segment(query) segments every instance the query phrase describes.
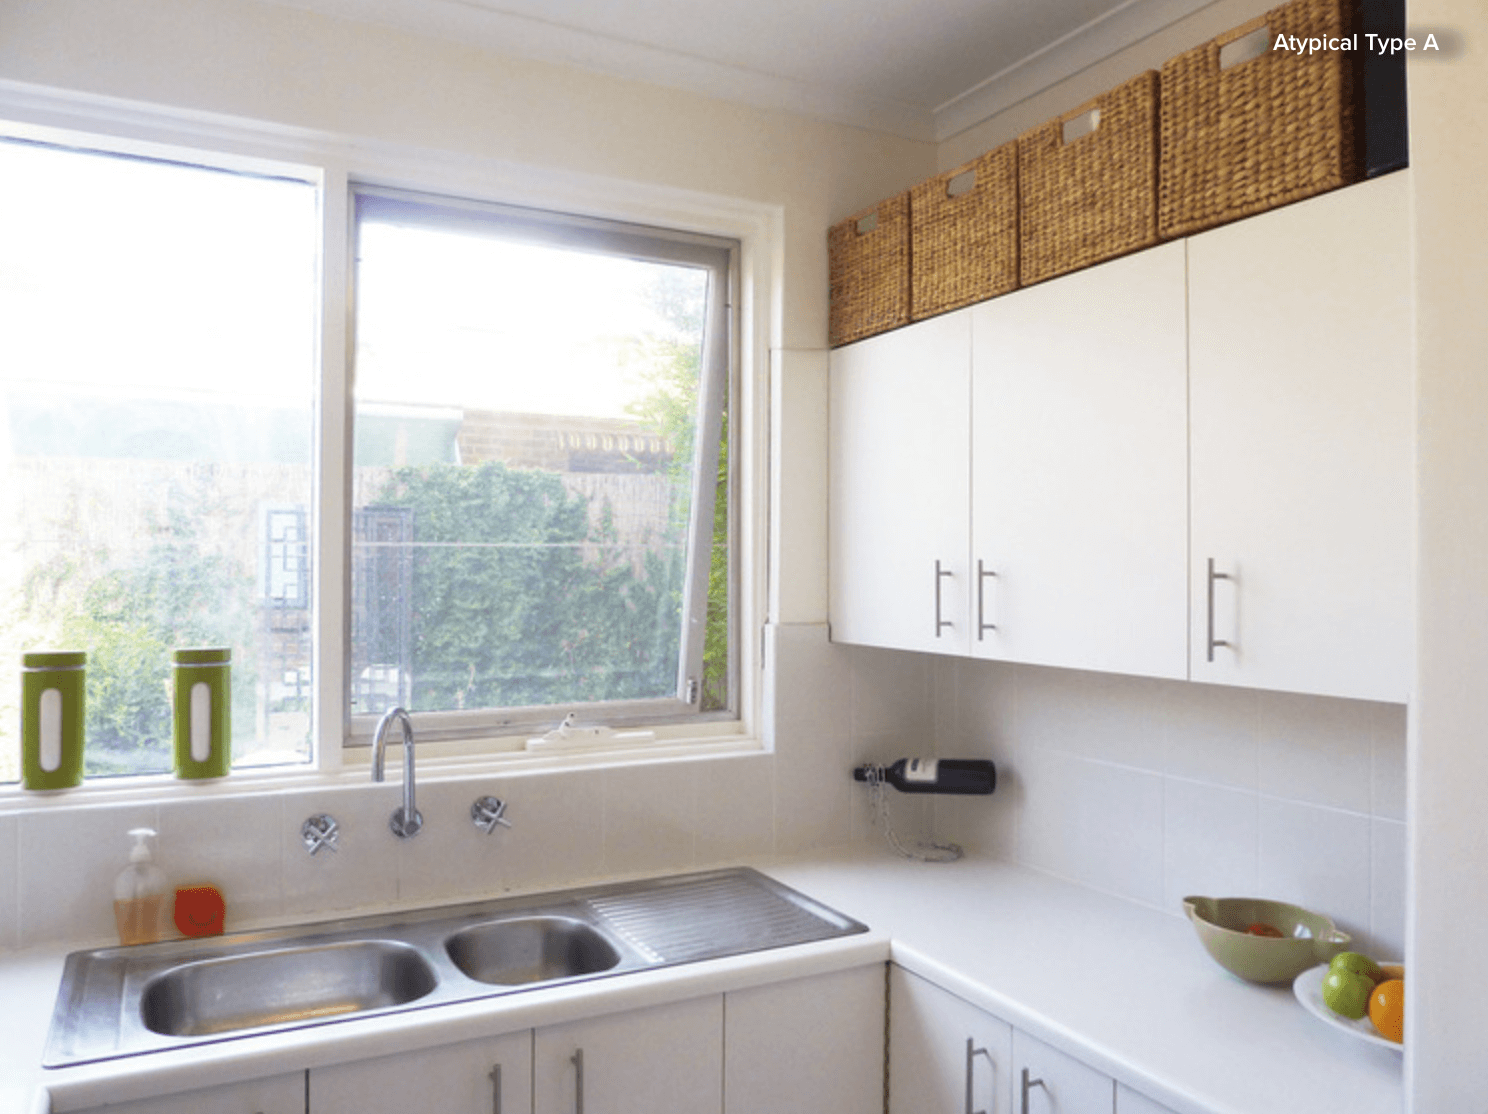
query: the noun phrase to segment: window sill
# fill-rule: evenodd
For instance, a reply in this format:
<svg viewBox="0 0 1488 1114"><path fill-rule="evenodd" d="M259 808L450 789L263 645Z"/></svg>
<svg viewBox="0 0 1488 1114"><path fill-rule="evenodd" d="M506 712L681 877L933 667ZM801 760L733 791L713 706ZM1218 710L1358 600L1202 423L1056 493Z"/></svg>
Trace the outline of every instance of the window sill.
<svg viewBox="0 0 1488 1114"><path fill-rule="evenodd" d="M768 755L769 747L759 738L743 733L737 721L711 725L697 724L672 736L658 732L658 739L641 745L587 748L565 751L487 750L495 740L417 743L417 780L421 784L575 772L660 763L713 760ZM69 790L28 791L15 784L0 787L0 814L138 803L167 803L205 798L233 799L316 789L341 789L370 783L371 747L346 747L341 753L340 769L319 769L309 765L237 770L222 780L185 781L166 774L98 779ZM388 758L387 782L401 783L401 756Z"/></svg>

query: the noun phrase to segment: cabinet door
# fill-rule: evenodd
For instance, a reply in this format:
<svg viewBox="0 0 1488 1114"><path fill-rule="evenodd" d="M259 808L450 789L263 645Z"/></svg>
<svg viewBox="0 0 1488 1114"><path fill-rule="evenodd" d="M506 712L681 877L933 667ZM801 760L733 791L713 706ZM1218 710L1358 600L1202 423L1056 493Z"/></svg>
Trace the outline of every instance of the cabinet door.
<svg viewBox="0 0 1488 1114"><path fill-rule="evenodd" d="M1116 1089L1116 1114L1175 1114L1171 1109L1140 1093L1118 1083Z"/></svg>
<svg viewBox="0 0 1488 1114"><path fill-rule="evenodd" d="M722 996L711 997L538 1029L534 1033L533 1114L722 1114Z"/></svg>
<svg viewBox="0 0 1488 1114"><path fill-rule="evenodd" d="M1413 419L1411 286L1405 173L1399 173L1296 204L1195 237L1189 242L1192 442L1192 679L1200 681L1399 702L1407 698L1412 656Z"/></svg>
<svg viewBox="0 0 1488 1114"><path fill-rule="evenodd" d="M1113 1114L1115 1107L1115 1088L1113 1079L1078 1060L1020 1031L1015 1031L1013 1038L1014 1095L1019 1114Z"/></svg>
<svg viewBox="0 0 1488 1114"><path fill-rule="evenodd" d="M725 996L724 1094L726 1114L883 1114L885 979L883 966L872 966L729 993Z"/></svg>
<svg viewBox="0 0 1488 1114"><path fill-rule="evenodd" d="M450 1114L531 1114L532 1037L530 1031L311 1070L309 1074L309 1109L316 1114L401 1114L424 1110Z"/></svg>
<svg viewBox="0 0 1488 1114"><path fill-rule="evenodd" d="M1012 1082L1012 1029L1004 1022L895 965L890 972L889 1002L889 1114L1014 1114Z"/></svg>
<svg viewBox="0 0 1488 1114"><path fill-rule="evenodd" d="M972 467L973 654L1002 660L1180 679L1188 671L1188 447L1185 246L1175 242L980 304L973 310Z"/></svg>
<svg viewBox="0 0 1488 1114"><path fill-rule="evenodd" d="M107 1105L85 1113L87 1114L251 1114L306 1114L306 1077L304 1072L295 1072L257 1080L202 1089L155 1098Z"/></svg>
<svg viewBox="0 0 1488 1114"><path fill-rule="evenodd" d="M968 510L970 311L958 311L838 349L830 356L829 517L831 631L834 641L962 655L969 650Z"/></svg>

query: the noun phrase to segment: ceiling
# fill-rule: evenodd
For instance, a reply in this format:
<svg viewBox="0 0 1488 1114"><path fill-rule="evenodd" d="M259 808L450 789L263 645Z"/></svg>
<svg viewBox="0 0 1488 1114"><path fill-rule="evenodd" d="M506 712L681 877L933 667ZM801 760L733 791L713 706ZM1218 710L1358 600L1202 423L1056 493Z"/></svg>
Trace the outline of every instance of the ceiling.
<svg viewBox="0 0 1488 1114"><path fill-rule="evenodd" d="M511 54L659 84L763 107L775 107L924 140L943 140L1205 6L1212 0L276 0L284 5L451 38Z"/></svg>

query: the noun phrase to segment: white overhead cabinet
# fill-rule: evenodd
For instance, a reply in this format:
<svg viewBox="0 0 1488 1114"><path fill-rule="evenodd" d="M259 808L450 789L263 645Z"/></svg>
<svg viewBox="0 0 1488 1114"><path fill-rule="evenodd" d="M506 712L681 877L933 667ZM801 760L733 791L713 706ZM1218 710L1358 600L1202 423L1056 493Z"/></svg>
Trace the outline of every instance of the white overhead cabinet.
<svg viewBox="0 0 1488 1114"><path fill-rule="evenodd" d="M838 641L1061 667L1396 702L1407 699L1412 648L1413 404L1406 175L1395 174L1158 247L837 350L831 360L831 628Z"/></svg>
<svg viewBox="0 0 1488 1114"><path fill-rule="evenodd" d="M1407 700L1412 658L1413 436L1412 322L1406 174L1394 174L1196 236L1189 241L1190 386L1192 405L1192 678L1201 681L1397 702Z"/></svg>
<svg viewBox="0 0 1488 1114"><path fill-rule="evenodd" d="M1001 660L1182 679L1187 676L1187 416L1184 246L1175 242L980 304L973 309L972 474L973 655Z"/></svg>
<svg viewBox="0 0 1488 1114"><path fill-rule="evenodd" d="M833 639L863 645L964 655L970 651L968 570L970 317L964 309L836 350L830 364L830 604Z"/></svg>

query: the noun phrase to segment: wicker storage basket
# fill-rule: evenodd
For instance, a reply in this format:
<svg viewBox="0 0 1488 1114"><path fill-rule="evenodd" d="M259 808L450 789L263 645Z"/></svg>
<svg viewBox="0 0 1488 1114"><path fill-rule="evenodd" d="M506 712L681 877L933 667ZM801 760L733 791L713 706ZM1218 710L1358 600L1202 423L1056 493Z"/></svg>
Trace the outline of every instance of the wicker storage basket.
<svg viewBox="0 0 1488 1114"><path fill-rule="evenodd" d="M1157 239L1157 182L1158 74L1150 70L1066 114L1019 136L1020 234L1020 279L1025 286L1154 244ZM1072 132L1093 126L1092 130L1073 138Z"/></svg>
<svg viewBox="0 0 1488 1114"><path fill-rule="evenodd" d="M1356 176L1351 54L1340 49L1308 52L1270 49L1280 35L1335 38L1351 32L1352 14L1350 0L1295 0L1164 63L1162 82L1159 232L1165 239L1194 232L1350 183ZM1249 43L1262 52L1222 67L1221 51L1233 43L1240 60L1252 52L1244 49Z"/></svg>
<svg viewBox="0 0 1488 1114"><path fill-rule="evenodd" d="M919 320L1010 291L1018 285L1018 195L1016 143L1007 143L963 166L914 187L911 192L911 315Z"/></svg>
<svg viewBox="0 0 1488 1114"><path fill-rule="evenodd" d="M844 220L829 228L829 345L839 346L910 322L910 243L909 194L905 192Z"/></svg>

